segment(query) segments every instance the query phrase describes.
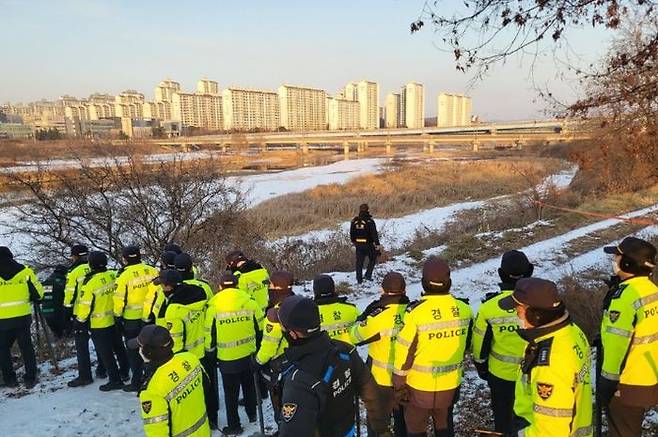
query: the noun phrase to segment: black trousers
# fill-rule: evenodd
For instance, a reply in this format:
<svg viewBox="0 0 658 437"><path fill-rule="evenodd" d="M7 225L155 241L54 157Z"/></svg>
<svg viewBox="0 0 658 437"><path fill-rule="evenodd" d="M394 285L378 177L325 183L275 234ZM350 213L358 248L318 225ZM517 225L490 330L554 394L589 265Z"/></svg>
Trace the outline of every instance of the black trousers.
<svg viewBox="0 0 658 437"><path fill-rule="evenodd" d="M27 323L23 325L8 329L0 330L0 366L3 376L4 383L12 383L16 381L16 375L12 364L11 349L14 343L17 341L25 367L25 381L31 381L36 380L37 373L36 358L31 336L30 325Z"/></svg>
<svg viewBox="0 0 658 437"><path fill-rule="evenodd" d="M205 357L200 360L204 370L203 383L205 404L208 417L210 422L214 424L218 424L218 413L219 407L218 388L217 371L216 360L212 357Z"/></svg>
<svg viewBox="0 0 658 437"><path fill-rule="evenodd" d="M78 373L80 378L89 380L93 379L91 369L91 361L89 349L90 332L86 329L74 331L74 337L78 367ZM97 372L101 373L105 373L106 371L103 361L99 356L97 367Z"/></svg>
<svg viewBox="0 0 658 437"><path fill-rule="evenodd" d="M130 366L129 362L126 348L124 345L123 340L121 334L118 330L116 325L113 325L111 330L112 350L115 357L118 363L119 370L119 374L123 377L124 376L128 376L130 371Z"/></svg>
<svg viewBox="0 0 658 437"><path fill-rule="evenodd" d="M229 427L235 427L240 426L240 421L238 411L238 400L241 387L245 401L245 408L248 416L253 418L256 414L256 394L252 370L248 368L238 373L222 373L222 378L226 407L227 422Z"/></svg>
<svg viewBox="0 0 658 437"><path fill-rule="evenodd" d="M372 275L376 262L377 255L374 246L370 245L356 245L356 274L357 282L360 283L363 281L363 268L366 258L368 258L368 263L366 268L365 279L372 280Z"/></svg>
<svg viewBox="0 0 658 437"><path fill-rule="evenodd" d="M618 397L614 397L607 408L608 428L608 437L640 437L642 434L642 425L646 411L645 407L632 406L626 405L621 402Z"/></svg>
<svg viewBox="0 0 658 437"><path fill-rule="evenodd" d="M121 379L117 362L115 358L113 345L114 341L115 331L114 326L96 329L91 329L91 338L94 344L99 361L103 363L108 375L110 383L121 382Z"/></svg>
<svg viewBox="0 0 658 437"><path fill-rule="evenodd" d="M496 432L505 433L512 433L513 429L514 413L513 409L515 396L515 382L502 379L495 376L489 373L488 378L488 384L491 392L492 406Z"/></svg>
<svg viewBox="0 0 658 437"><path fill-rule="evenodd" d="M138 350L134 350L129 348L127 350L127 354L131 372L131 385L136 387L141 385L143 373L143 361ZM123 334L126 344L131 338L136 338L139 334L143 325L142 320L124 320L123 325Z"/></svg>

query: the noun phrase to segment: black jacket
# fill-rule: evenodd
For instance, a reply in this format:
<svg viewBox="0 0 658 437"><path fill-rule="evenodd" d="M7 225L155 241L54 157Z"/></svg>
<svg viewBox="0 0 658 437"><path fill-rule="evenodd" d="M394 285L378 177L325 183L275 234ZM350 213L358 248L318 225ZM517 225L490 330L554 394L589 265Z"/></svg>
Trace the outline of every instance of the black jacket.
<svg viewBox="0 0 658 437"><path fill-rule="evenodd" d="M375 222L374 221L369 213L363 213L351 220L350 231L350 238L353 244L358 246L371 245L380 245L379 237Z"/></svg>
<svg viewBox="0 0 658 437"><path fill-rule="evenodd" d="M279 437L297 437L306 436L335 437L347 435L354 426L355 410L354 398L356 394L365 402L372 428L382 433L388 425L388 418L381 407L375 383L368 369L353 346L340 341L330 339L326 332L321 332L313 337L304 340L299 344L291 344L284 354L289 361L288 367L282 372L283 386L281 421L279 428Z"/></svg>

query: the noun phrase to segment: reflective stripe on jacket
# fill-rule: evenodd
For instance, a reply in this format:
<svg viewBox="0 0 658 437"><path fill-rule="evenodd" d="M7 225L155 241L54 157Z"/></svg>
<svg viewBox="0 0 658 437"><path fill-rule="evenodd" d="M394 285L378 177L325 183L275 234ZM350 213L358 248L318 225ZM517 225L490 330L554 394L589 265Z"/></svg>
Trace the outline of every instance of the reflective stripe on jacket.
<svg viewBox="0 0 658 437"><path fill-rule="evenodd" d="M114 299L114 314L118 317L122 317L127 320L141 320L143 316L145 297L150 284L154 278L158 276L158 271L153 267L142 263L126 266L119 274L116 280L116 289Z"/></svg>

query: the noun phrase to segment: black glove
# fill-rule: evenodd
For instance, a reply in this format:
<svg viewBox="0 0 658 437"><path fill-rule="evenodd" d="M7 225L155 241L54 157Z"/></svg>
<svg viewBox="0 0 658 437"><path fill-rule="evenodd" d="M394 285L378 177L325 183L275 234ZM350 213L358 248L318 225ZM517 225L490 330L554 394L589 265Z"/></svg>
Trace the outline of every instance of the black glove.
<svg viewBox="0 0 658 437"><path fill-rule="evenodd" d="M73 330L74 334L80 334L85 332L88 331L87 323L79 321L76 317L76 319L73 319Z"/></svg>
<svg viewBox="0 0 658 437"><path fill-rule="evenodd" d="M251 355L249 365L250 365L250 369L253 373L257 373L260 375L261 368L263 367L256 359L255 355Z"/></svg>
<svg viewBox="0 0 658 437"><path fill-rule="evenodd" d="M116 330L121 334L123 334L124 328L123 319L124 318L115 316L114 319Z"/></svg>
<svg viewBox="0 0 658 437"><path fill-rule="evenodd" d="M614 381L601 376L597 381L597 389L598 395L603 407L607 407L611 401L618 387L618 381Z"/></svg>
<svg viewBox="0 0 658 437"><path fill-rule="evenodd" d="M475 367L479 377L484 381L488 381L489 372L488 371L488 364L486 361L481 363L475 362L474 363Z"/></svg>

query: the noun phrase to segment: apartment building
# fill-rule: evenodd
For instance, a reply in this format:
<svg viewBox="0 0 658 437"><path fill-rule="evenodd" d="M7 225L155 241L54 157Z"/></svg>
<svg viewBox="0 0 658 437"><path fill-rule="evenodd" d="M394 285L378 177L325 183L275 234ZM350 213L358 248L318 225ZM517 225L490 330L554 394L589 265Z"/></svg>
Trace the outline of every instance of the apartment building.
<svg viewBox="0 0 658 437"><path fill-rule="evenodd" d="M243 131L256 130L276 130L281 126L279 108L279 96L275 91L230 87L222 91L223 105L223 112L225 129L230 130Z"/></svg>
<svg viewBox="0 0 658 437"><path fill-rule="evenodd" d="M397 128L401 127L401 94L397 93L390 93L386 96L384 113L385 123L385 128Z"/></svg>
<svg viewBox="0 0 658 437"><path fill-rule="evenodd" d="M117 118L138 119L140 120L144 118L144 108L145 102L144 95L134 90L126 90L115 97L115 111Z"/></svg>
<svg viewBox="0 0 658 437"><path fill-rule="evenodd" d="M305 87L286 85L282 85L278 90L281 125L288 130L322 130L327 128L326 119L327 119L326 108L326 94L324 90Z"/></svg>
<svg viewBox="0 0 658 437"><path fill-rule="evenodd" d="M471 124L472 108L472 101L471 97L462 94L450 93L439 93L437 100L437 127L456 126L467 126Z"/></svg>
<svg viewBox="0 0 658 437"><path fill-rule="evenodd" d="M360 106L358 101L350 100L337 97L336 98L327 98L327 116L328 126L330 130L355 130L360 128Z"/></svg>
<svg viewBox="0 0 658 437"><path fill-rule="evenodd" d="M414 129L424 127L424 89L423 85L416 82L410 82L402 87L400 95L401 96L400 103L401 110L400 123L403 127Z"/></svg>

